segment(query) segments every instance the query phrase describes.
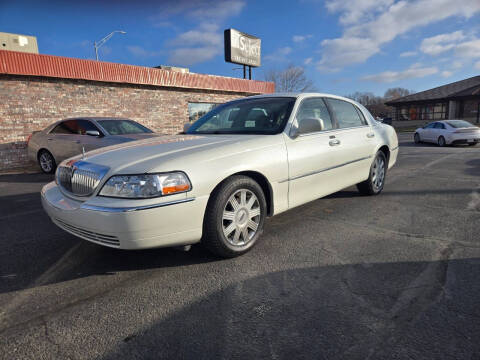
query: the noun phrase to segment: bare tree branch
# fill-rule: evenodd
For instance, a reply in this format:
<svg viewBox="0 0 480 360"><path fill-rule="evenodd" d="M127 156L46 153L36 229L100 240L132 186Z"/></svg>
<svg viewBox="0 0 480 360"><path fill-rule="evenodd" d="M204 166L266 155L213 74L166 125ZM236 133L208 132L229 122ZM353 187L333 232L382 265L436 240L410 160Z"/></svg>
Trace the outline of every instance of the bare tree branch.
<svg viewBox="0 0 480 360"><path fill-rule="evenodd" d="M302 92L315 91L315 87L312 81L306 77L305 73L304 68L299 66L295 66L291 64L286 68L282 70L277 70L273 69L266 72L263 78L267 81L274 82L276 92Z"/></svg>

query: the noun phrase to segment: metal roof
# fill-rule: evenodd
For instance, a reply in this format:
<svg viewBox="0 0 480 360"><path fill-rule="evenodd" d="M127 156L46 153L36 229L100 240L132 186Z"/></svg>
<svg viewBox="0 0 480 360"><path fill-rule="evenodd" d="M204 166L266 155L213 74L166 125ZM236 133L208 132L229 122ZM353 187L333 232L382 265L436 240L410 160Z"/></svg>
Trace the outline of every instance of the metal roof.
<svg viewBox="0 0 480 360"><path fill-rule="evenodd" d="M386 102L385 105L398 105L404 103L445 99L450 98L480 95L480 76L476 76L448 84L428 90L409 95Z"/></svg>
<svg viewBox="0 0 480 360"><path fill-rule="evenodd" d="M97 61L47 55L24 53L12 51L0 50L0 74L26 75L70 79L78 79L105 82L124 83L165 87L196 89L255 94L274 93L274 83L267 82L201 74L179 72L153 68Z"/></svg>

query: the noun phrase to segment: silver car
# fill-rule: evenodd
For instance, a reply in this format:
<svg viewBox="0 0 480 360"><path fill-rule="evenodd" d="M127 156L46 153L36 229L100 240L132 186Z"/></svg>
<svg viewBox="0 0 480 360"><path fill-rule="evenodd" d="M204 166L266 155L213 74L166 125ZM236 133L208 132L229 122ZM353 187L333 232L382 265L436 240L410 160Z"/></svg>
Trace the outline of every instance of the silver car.
<svg viewBox="0 0 480 360"><path fill-rule="evenodd" d="M39 164L43 172L48 173L52 173L56 170L56 165L65 159L95 149L103 147L157 136L153 131L130 119L101 117L84 117L80 118L72 118L59 121L49 126L44 130L33 133L28 141L28 153L29 159Z"/></svg>

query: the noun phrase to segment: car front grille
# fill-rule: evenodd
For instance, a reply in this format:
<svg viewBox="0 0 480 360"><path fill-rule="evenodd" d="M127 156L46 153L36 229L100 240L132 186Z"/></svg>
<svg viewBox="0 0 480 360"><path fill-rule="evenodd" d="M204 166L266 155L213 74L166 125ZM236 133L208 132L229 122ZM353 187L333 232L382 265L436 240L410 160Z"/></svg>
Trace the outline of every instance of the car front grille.
<svg viewBox="0 0 480 360"><path fill-rule="evenodd" d="M60 165L57 170L57 182L64 190L77 196L90 196L95 190L104 176L108 172L109 168L100 165L84 162L86 161L78 161L71 164Z"/></svg>
<svg viewBox="0 0 480 360"><path fill-rule="evenodd" d="M112 235L102 234L81 228L64 222L64 221L58 219L54 219L57 225L68 232L80 237L99 244L114 247L119 247L120 243L119 239L115 236Z"/></svg>

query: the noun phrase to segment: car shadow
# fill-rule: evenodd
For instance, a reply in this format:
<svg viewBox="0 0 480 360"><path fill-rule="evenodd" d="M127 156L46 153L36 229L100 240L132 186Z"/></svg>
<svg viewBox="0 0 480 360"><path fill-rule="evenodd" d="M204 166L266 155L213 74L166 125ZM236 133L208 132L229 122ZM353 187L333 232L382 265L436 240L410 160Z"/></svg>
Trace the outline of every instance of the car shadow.
<svg viewBox="0 0 480 360"><path fill-rule="evenodd" d="M413 354L411 358L471 358L480 352L480 342L471 340L480 336L479 322L471 320L480 317L477 299L480 292L480 260L475 258L457 260L355 264L292 269L270 273L236 282L193 302L185 301L188 305L164 316L153 325L133 331L120 331L110 339L115 346L103 359L133 358L164 359L326 359L405 358L405 354ZM144 314L132 315L128 318L130 323L144 320ZM169 303L169 294L159 291L160 302ZM451 274L456 280L449 280L446 274ZM454 329L462 329L463 337Z"/></svg>

